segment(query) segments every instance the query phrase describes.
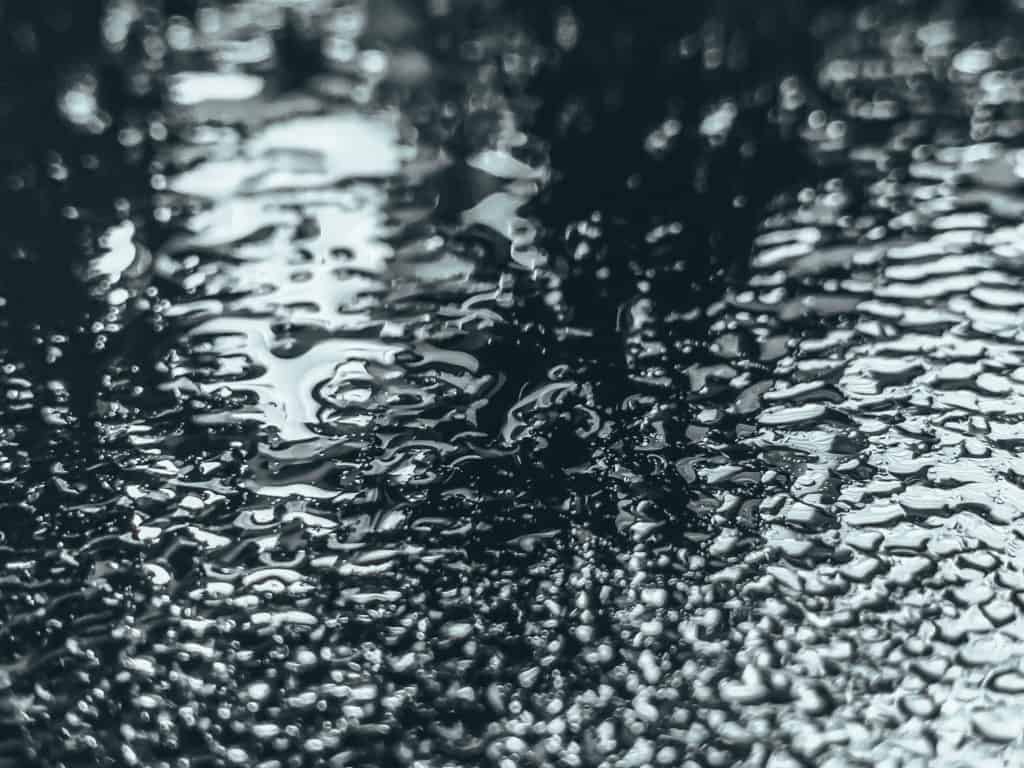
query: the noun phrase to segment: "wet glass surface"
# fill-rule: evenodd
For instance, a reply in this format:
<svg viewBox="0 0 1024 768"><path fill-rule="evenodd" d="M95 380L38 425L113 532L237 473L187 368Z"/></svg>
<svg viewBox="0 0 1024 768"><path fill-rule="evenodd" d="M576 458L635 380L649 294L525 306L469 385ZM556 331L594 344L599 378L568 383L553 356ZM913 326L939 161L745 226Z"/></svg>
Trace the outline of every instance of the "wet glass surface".
<svg viewBox="0 0 1024 768"><path fill-rule="evenodd" d="M1021 697L1024 693L1024 429L1024 229L1024 12L1011 3L862 5L701 3L640 15L631 6L484 1L118 2L2 6L4 228L0 236L0 766L220 766L1004 766L1024 759Z"/></svg>

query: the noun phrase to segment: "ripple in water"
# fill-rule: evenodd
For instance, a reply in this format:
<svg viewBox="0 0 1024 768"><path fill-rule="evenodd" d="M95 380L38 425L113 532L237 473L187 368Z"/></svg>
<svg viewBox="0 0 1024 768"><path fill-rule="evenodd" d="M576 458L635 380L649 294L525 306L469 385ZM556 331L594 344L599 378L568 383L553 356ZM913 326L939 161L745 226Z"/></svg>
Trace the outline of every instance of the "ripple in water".
<svg viewBox="0 0 1024 768"><path fill-rule="evenodd" d="M270 9L253 2L154 24L113 3L104 28L109 48L148 29L169 70L166 120L145 130L158 156L132 162L133 134L120 130L126 176L153 184L153 198L85 208L63 243L78 243L85 267L58 284L82 298L47 316L13 290L4 295L2 471L0 753L10 765L427 765L1007 765L1021 752L1017 698L1023 690L1019 527L1022 492L1019 219L1017 12L991 26L981 11L932 18L893 8L820 10L806 60L777 51L787 14L751 23L690 9L624 24L614 9L474 13L475 4L326 3ZM104 122L87 77L63 103L65 123ZM43 266L10 273L29 287Z"/></svg>

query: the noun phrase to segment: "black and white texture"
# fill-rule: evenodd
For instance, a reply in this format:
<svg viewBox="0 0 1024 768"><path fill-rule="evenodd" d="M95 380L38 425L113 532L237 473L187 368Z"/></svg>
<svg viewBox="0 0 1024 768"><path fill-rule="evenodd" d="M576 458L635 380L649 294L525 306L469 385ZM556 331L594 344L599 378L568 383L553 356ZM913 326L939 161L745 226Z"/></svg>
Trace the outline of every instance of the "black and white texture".
<svg viewBox="0 0 1024 768"><path fill-rule="evenodd" d="M709 768L1008 766L1024 763L1024 381L1024 4L1012 2L384 0L6 0L0 13L0 767L103 766Z"/></svg>

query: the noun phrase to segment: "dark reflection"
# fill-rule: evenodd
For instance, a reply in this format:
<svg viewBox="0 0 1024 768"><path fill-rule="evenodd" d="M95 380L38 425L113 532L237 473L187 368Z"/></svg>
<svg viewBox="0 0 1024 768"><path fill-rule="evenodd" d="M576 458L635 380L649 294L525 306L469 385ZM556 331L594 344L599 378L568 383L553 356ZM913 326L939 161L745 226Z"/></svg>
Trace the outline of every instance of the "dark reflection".
<svg viewBox="0 0 1024 768"><path fill-rule="evenodd" d="M146 32L140 28L122 42L122 56L116 57L102 49L99 35L103 2L49 3L39 8L22 4L6 4L3 10L3 98L2 149L4 229L2 234L5 340L12 348L12 364L26 366L25 377L37 383L53 382L50 393L38 391L35 411L42 422L30 428L28 438L44 440L69 426L81 451L94 451L94 427L101 374L119 342L126 312L107 300L113 277L94 266L111 247L109 230L122 221L132 230L145 227L151 159L149 121L157 101L146 75L140 47ZM141 253L134 264L121 267L136 282L128 286L137 294L145 267Z"/></svg>
<svg viewBox="0 0 1024 768"><path fill-rule="evenodd" d="M197 245L187 216L204 208L173 199L171 226L151 224L146 192L152 165L158 66L178 15L204 23L191 5L126 16L113 53L98 39L99 4L5 25L16 38L38 28L39 49L10 47L11 57L43 57L39 80L14 89L15 114L42 114L11 122L13 174L28 180L9 193L18 224L11 232L8 318L11 359L41 398L18 423L29 458L12 486L9 544L55 582L39 620L12 597L5 648L23 666L7 717L12 743L27 729L30 750L41 762L168 759L216 748L221 760L238 765L290 752L296 765L316 762L324 743L381 764L406 763L417 753L477 762L513 679L525 688L562 674L573 697L597 680L578 659L615 625L602 611L586 631L530 618L548 578L577 570L580 546L596 569L614 569L635 531L673 521L658 540L697 554L717 501L678 467L731 440L732 423L697 423L700 401L688 395L693 365L713 366L705 308L743 274L757 222L771 197L810 173L793 133L810 96L785 105L779 79L800 92L819 53L787 13L748 17L708 6L643 16L600 8L505 9L493 4L460 4L442 15L402 3L382 3L366 17L359 44L383 48L397 64L377 86L380 101L400 104L420 133L422 175L393 184L384 203L393 232L372 235L399 256L385 267L359 264L378 245L325 233L337 215L359 228L375 216L376 192L350 192L347 183L311 213L259 170L232 193L240 205L272 195L250 227ZM263 55L260 17L227 5L217 25L222 45L168 54L188 70L224 55L248 62L273 99L331 87L358 101L368 75L321 41L323 19L299 5L284 11ZM289 699L273 705L298 717L307 690L347 686L321 700L325 731L305 717L265 742L238 711L238 729L208 721L207 706L164 674L193 675L216 686L225 659L244 689L223 696L223 708L265 699L259 691L293 652L302 662L284 666ZM174 184L217 157L221 144L261 133L266 102L204 126L220 139L193 139L188 109L168 122L174 148L160 158ZM151 701L178 701L172 724L120 748L113 723ZM288 148L284 131L269 157L273 171L300 174L315 166L311 147ZM84 662L89 671L61 693L31 693L32 681ZM426 646L402 630L404 603L439 618ZM252 595L265 608L254 623L215 596L219 583ZM413 683L417 697L388 715L377 709L382 687ZM174 617L183 605L197 622L224 621L206 658L193 646L206 633ZM90 702L64 735L44 730L48 718L74 711L76 699ZM194 315L164 322L150 284ZM379 644L395 671L369 676L362 653ZM114 276L89 267L117 249L130 252ZM544 633L560 650L541 670L532 660ZM470 603L456 596L462 568L478 574ZM472 627L495 662L464 655ZM777 40L798 30L809 43L781 56ZM307 393L314 358L335 372ZM275 300L264 282L307 285ZM58 538L77 553L69 568L51 548ZM430 171L432 143L451 158L442 170ZM486 702L445 692L466 687L489 692ZM293 254L267 279L245 263L277 269L282 248ZM132 432L159 448L152 458L133 446ZM62 381L66 408L42 401ZM285 588L314 577L317 597ZM740 525L751 536L759 523L746 511ZM335 569L369 576L358 587ZM150 322L169 328L167 342L147 328ZM757 472L737 486L757 494ZM152 277L151 251L168 260ZM89 688L102 680L113 684L100 698ZM59 650L69 639L86 655ZM595 607L608 597L594 584Z"/></svg>
<svg viewBox="0 0 1024 768"><path fill-rule="evenodd" d="M0 665L0 763L25 765L23 686L11 691L11 674L37 678L69 638L108 633L127 607L106 602L119 577L103 569L100 537L123 533L128 519L125 508L108 504L119 483L111 456L103 451L102 421L116 423L124 414L112 415L108 404L127 367L144 362L154 338L143 317L149 255L144 246L150 204L151 118L157 100L142 43L148 30L134 19L117 52L106 49L101 40L102 2L76 2L0 4L0 226L0 381L6 398L0 412L3 441L0 486L0 561L10 575L13 563L27 563L26 581L7 579L0 605ZM87 558L77 548L91 540L96 546ZM46 620L32 618L42 608ZM97 589L97 579L110 581Z"/></svg>
<svg viewBox="0 0 1024 768"><path fill-rule="evenodd" d="M824 5L814 15L802 3L781 3L756 11L724 2L644 13L616 4L565 6L553 12L535 9L530 22L551 50L534 84L539 98L533 129L549 141L553 180L525 211L544 224L542 246L555 267L541 293L523 306L519 328L529 328L545 317L543 335L534 336L535 358L509 368L523 375L524 384L544 378L554 359L565 364L571 398L603 424L599 434L580 428L567 403L558 403L558 420L524 445L525 462L545 465L544 484L561 497L567 483L580 493L573 508L600 507L588 515L589 525L611 525L623 503L658 518L674 507L678 534L703 523L702 501L681 480L675 465L708 430L691 422L699 401L689 392L692 366L713 365L719 358L707 349L711 321L702 310L721 298L727 284L744 278L755 230L772 198L817 175L797 128L821 99L813 79L821 45L807 19L827 21ZM631 482L611 478L599 457L607 450L630 467ZM729 424L719 424L721 441L729 441Z"/></svg>
<svg viewBox="0 0 1024 768"><path fill-rule="evenodd" d="M5 398L0 409L0 762L13 765L299 766L771 766L1013 760L1021 686L1016 545L1020 499L1019 311L1021 53L1015 4L664 3L639 11L627 3L444 1L175 2L3 5L5 211L0 349Z"/></svg>

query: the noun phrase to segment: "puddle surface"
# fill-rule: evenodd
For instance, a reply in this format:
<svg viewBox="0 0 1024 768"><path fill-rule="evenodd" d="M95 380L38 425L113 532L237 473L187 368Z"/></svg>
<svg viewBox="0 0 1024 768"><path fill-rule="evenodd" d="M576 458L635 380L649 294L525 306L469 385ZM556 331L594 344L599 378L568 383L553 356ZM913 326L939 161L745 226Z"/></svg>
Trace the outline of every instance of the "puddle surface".
<svg viewBox="0 0 1024 768"><path fill-rule="evenodd" d="M102 67L39 81L59 94L37 135L14 120L3 159L8 211L0 319L0 765L291 766L972 766L1012 764L1022 752L1019 698L1024 692L1022 244L1022 19L915 15L883 5L823 12L800 51L779 51L784 14L755 23L686 11L626 24L610 10L520 12L494 4L432 3L422 13L400 3L243 3L185 18L140 15L132 2L104 10ZM3 56L23 67L32 50L11 42ZM9 97L19 108L41 99L28 84Z"/></svg>

